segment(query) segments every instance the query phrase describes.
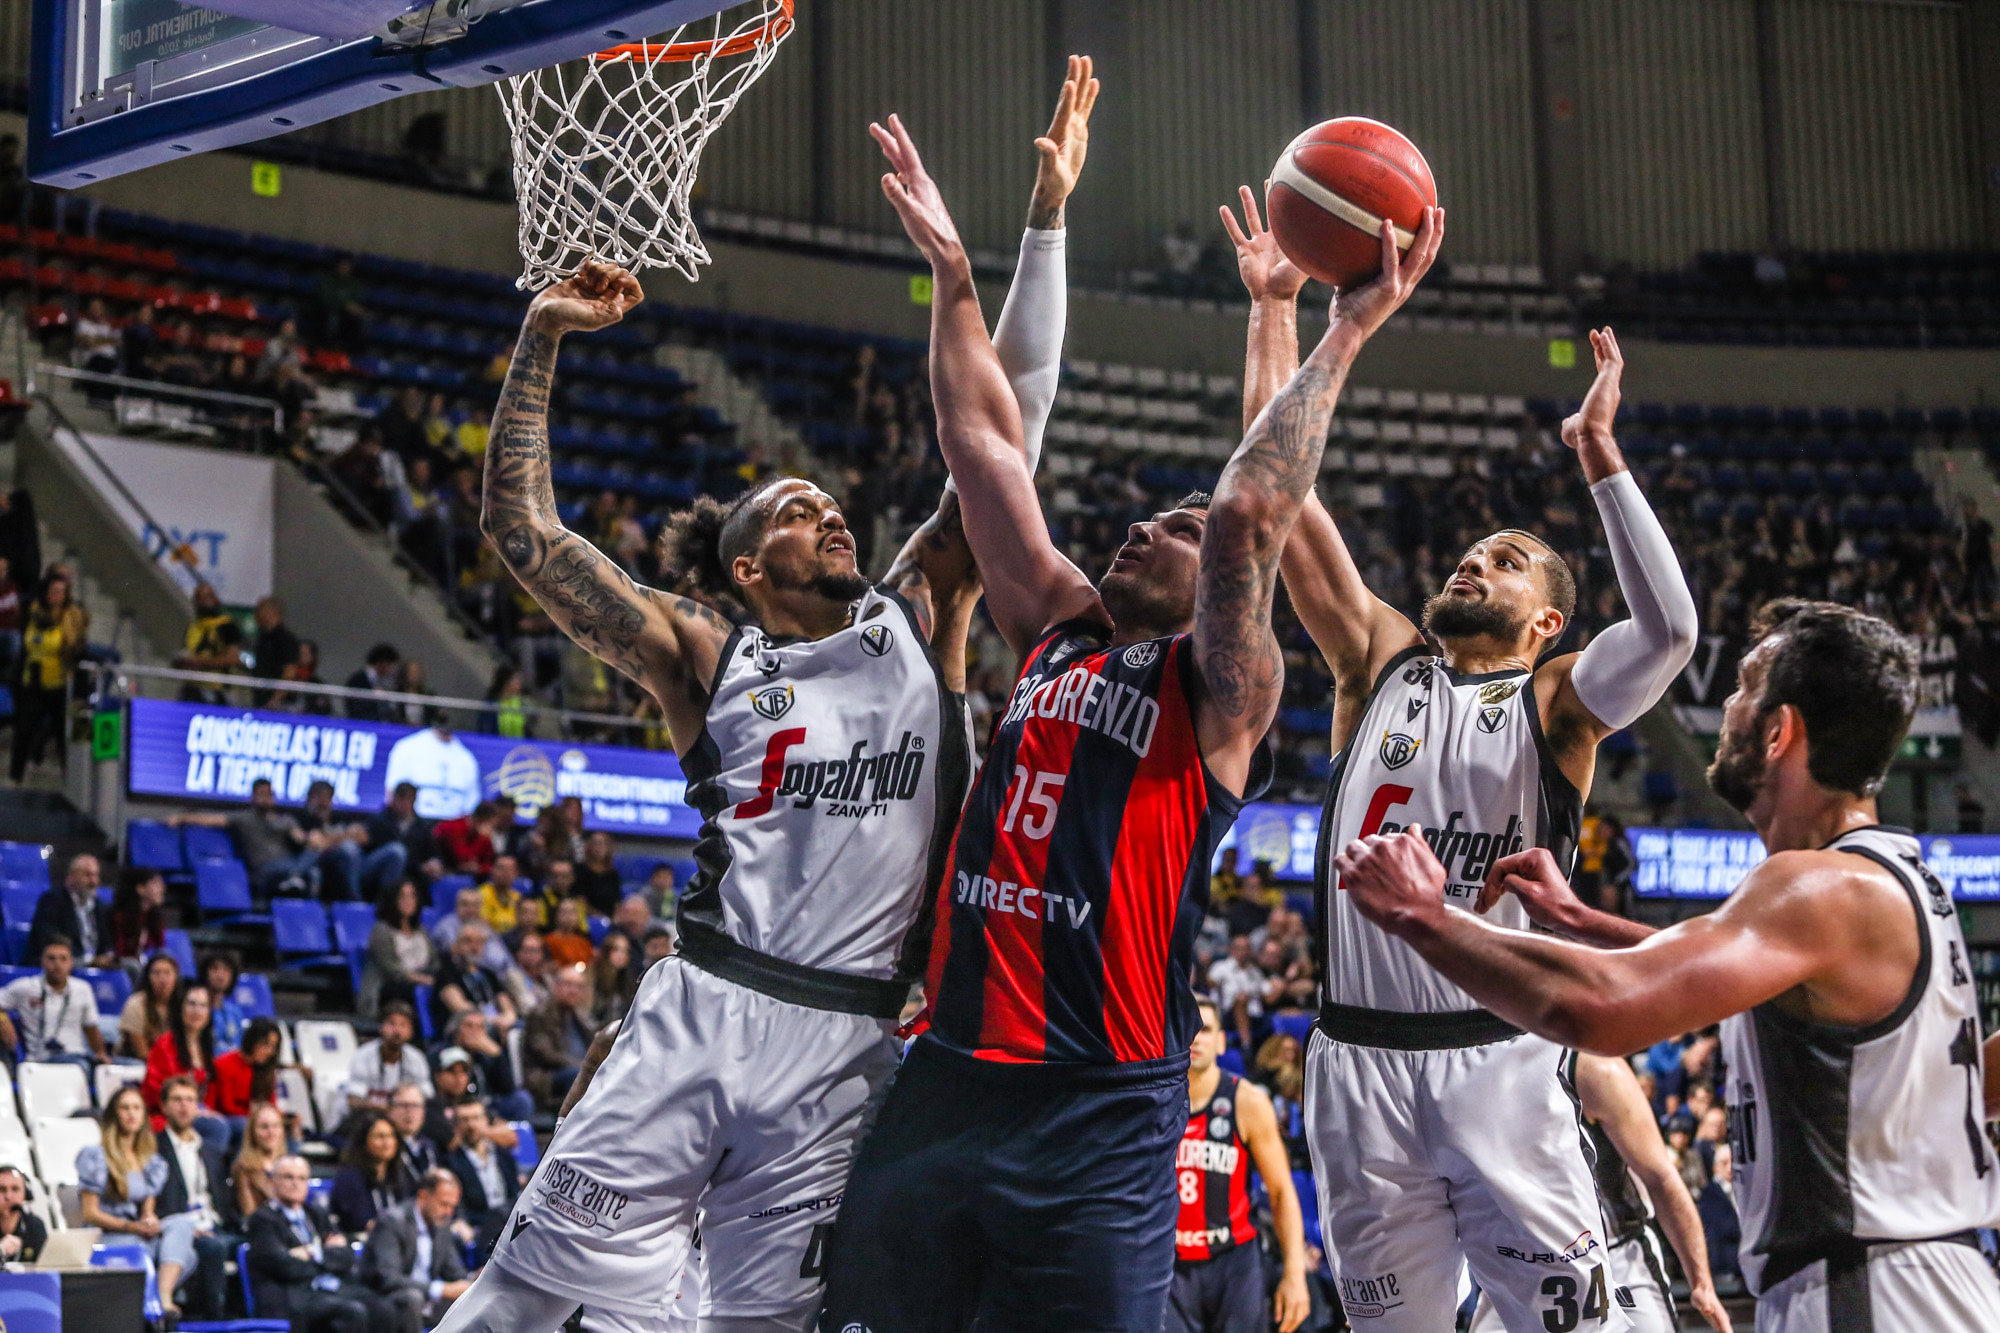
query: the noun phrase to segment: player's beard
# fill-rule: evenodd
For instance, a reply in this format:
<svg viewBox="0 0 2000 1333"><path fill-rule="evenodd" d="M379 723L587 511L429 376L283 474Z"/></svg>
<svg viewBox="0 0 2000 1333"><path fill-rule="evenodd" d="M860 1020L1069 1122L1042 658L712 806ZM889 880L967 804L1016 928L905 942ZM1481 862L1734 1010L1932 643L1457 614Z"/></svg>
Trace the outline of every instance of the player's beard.
<svg viewBox="0 0 2000 1333"><path fill-rule="evenodd" d="M1517 641L1526 624L1526 618L1515 614L1486 598L1472 600L1445 591L1427 599L1423 608L1423 629L1439 640L1487 636L1506 642Z"/></svg>
<svg viewBox="0 0 2000 1333"><path fill-rule="evenodd" d="M816 575L808 586L817 594L836 602L845 603L854 601L868 592L873 585L868 578L858 572L842 573L827 571Z"/></svg>
<svg viewBox="0 0 2000 1333"><path fill-rule="evenodd" d="M1098 591L1106 612L1115 626L1128 629L1138 627L1170 631L1190 619L1193 613L1191 590L1163 588L1156 579L1150 579L1136 572L1119 571L1106 573L1099 581Z"/></svg>
<svg viewBox="0 0 2000 1333"><path fill-rule="evenodd" d="M1706 772L1707 783L1714 792L1739 812L1747 812L1763 786L1766 766L1762 749L1756 742L1756 731L1746 728L1740 734L1726 728L1718 741L1717 752Z"/></svg>

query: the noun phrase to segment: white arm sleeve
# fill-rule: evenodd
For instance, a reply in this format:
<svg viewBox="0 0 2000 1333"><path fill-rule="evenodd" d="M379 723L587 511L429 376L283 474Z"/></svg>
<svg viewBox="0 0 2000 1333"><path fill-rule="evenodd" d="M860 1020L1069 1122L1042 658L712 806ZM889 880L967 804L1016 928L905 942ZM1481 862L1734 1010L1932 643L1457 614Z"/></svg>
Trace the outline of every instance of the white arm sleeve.
<svg viewBox="0 0 2000 1333"><path fill-rule="evenodd" d="M1023 424L1025 452L1030 473L1036 472L1046 426L1057 392L1066 323L1066 229L1043 230L1031 228L1024 230L1016 272L993 335L993 345L1017 399ZM956 490L955 482L947 481L948 489Z"/></svg>
<svg viewBox="0 0 2000 1333"><path fill-rule="evenodd" d="M1590 641L1574 666L1570 680L1580 703L1605 726L1617 729L1630 725L1656 703L1692 656L1698 632L1696 608L1673 547L1630 472L1624 470L1591 486L1630 618L1610 626Z"/></svg>

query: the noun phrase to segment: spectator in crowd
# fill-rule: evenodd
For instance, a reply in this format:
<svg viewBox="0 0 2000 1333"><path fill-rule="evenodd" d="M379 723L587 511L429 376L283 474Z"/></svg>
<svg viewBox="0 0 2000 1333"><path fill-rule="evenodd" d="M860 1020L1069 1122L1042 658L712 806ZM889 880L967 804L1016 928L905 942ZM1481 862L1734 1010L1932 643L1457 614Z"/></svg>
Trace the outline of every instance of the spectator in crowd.
<svg viewBox="0 0 2000 1333"><path fill-rule="evenodd" d="M483 876L491 875L495 858L492 836L497 812L491 801L480 801L468 814L439 822L431 831L441 859L450 873Z"/></svg>
<svg viewBox="0 0 2000 1333"><path fill-rule="evenodd" d="M320 674L321 662L319 643L313 639L301 639L294 660L280 671L278 680L287 684L326 685ZM273 691L266 706L273 709L326 716L332 713L332 696L320 693L279 688Z"/></svg>
<svg viewBox="0 0 2000 1333"><path fill-rule="evenodd" d="M298 659L300 639L284 622L284 607L276 596L265 595L256 602L253 613L257 633L254 641L252 675L267 682L283 679L285 669ZM270 702L271 690L262 688L253 695L254 702L261 708Z"/></svg>
<svg viewBox="0 0 2000 1333"><path fill-rule="evenodd" d="M234 997L241 970L233 952L225 949L213 951L202 958L199 964L199 972L207 986L212 1002L211 1026L214 1033L214 1047L218 1055L236 1049L240 1043L248 1015Z"/></svg>
<svg viewBox="0 0 2000 1333"><path fill-rule="evenodd" d="M276 1022L269 1018L259 1017L249 1020L241 1030L239 1047L217 1056L209 1089L208 1105L240 1130L256 1105L276 1105L278 1067L282 1038Z"/></svg>
<svg viewBox="0 0 2000 1333"><path fill-rule="evenodd" d="M15 683L11 775L16 785L22 781L30 764L40 765L50 742L56 742L60 763L62 727L69 679L85 650L88 621L81 608L72 602L70 580L52 572L28 611L22 627L21 671Z"/></svg>
<svg viewBox="0 0 2000 1333"><path fill-rule="evenodd" d="M46 1223L25 1208L28 1186L26 1174L21 1168L11 1165L0 1166L0 1262L32 1266L39 1258L47 1240Z"/></svg>
<svg viewBox="0 0 2000 1333"><path fill-rule="evenodd" d="M129 1084L115 1092L100 1116L101 1141L80 1150L76 1161L80 1214L84 1225L98 1228L103 1234L134 1237L153 1261L163 1311L176 1319L180 1311L174 1297L196 1263L195 1218L187 1213L160 1216L157 1199L170 1170L159 1152L142 1094Z"/></svg>
<svg viewBox="0 0 2000 1333"><path fill-rule="evenodd" d="M356 351L362 344L368 312L362 301L362 283L355 273L353 258L343 253L330 271L323 270L305 307L306 328L315 341L345 351Z"/></svg>
<svg viewBox="0 0 2000 1333"><path fill-rule="evenodd" d="M412 1082L399 1086L391 1096L388 1107L389 1116L398 1133L403 1169L411 1180L418 1180L440 1163L440 1148L433 1138L426 1135L426 1120L430 1089Z"/></svg>
<svg viewBox="0 0 2000 1333"><path fill-rule="evenodd" d="M481 717L480 730L510 738L523 738L527 730L527 716L522 673L518 667L504 663L496 667L485 695L489 708Z"/></svg>
<svg viewBox="0 0 2000 1333"><path fill-rule="evenodd" d="M220 1192L227 1181L223 1151L204 1139L195 1127L201 1098L193 1079L178 1075L163 1085L161 1102L164 1122L156 1137L159 1154L168 1167L155 1204L159 1217L193 1216L193 1242L197 1258L188 1291L190 1312L200 1318L222 1318L226 1305L226 1264L239 1240L222 1230L223 1208L234 1201Z"/></svg>
<svg viewBox="0 0 2000 1333"><path fill-rule="evenodd" d="M564 857L559 857L548 862L543 873L541 886L538 895L543 901L546 921L554 922L557 906L563 901L577 896L574 862Z"/></svg>
<svg viewBox="0 0 2000 1333"><path fill-rule="evenodd" d="M108 1060L94 993L88 984L72 978L73 952L67 938L52 934L43 945L40 961L42 970L39 976L19 978L0 989L0 1043L11 1053L17 1041L17 1025L6 1017L9 1013L19 1016L18 1039L25 1060L74 1064L84 1070L88 1079L96 1063Z"/></svg>
<svg viewBox="0 0 2000 1333"><path fill-rule="evenodd" d="M369 838L366 821L335 811L333 784L322 779L309 785L304 806L297 817L299 824L319 845L319 866L323 892L328 901L374 900L390 874L400 874L406 855L395 841L373 851L364 850Z"/></svg>
<svg viewBox="0 0 2000 1333"><path fill-rule="evenodd" d="M363 1018L374 1018L385 1000L415 1005L417 987L433 985L438 954L432 940L421 927L421 899L415 884L404 878L393 893L382 896L369 936L361 985L357 999L358 1010Z"/></svg>
<svg viewBox="0 0 2000 1333"><path fill-rule="evenodd" d="M523 1057L525 1081L543 1110L557 1110L580 1070L596 1030L588 1006L588 986L582 966L562 966L549 977L550 1001L530 1015L524 1026Z"/></svg>
<svg viewBox="0 0 2000 1333"><path fill-rule="evenodd" d="M565 812L560 806L550 805L540 811L523 847L527 864L545 883L555 878L555 863L565 864L566 872L560 885L555 891L561 896L568 896L574 892L574 867L583 855L583 847L570 828Z"/></svg>
<svg viewBox="0 0 2000 1333"><path fill-rule="evenodd" d="M389 1321L378 1326L393 1333L419 1333L440 1321L451 1304L471 1286L451 1223L461 1204L461 1182L449 1170L433 1170L421 1180L411 1201L382 1212L364 1256L363 1274L370 1287L384 1298L392 1313Z"/></svg>
<svg viewBox="0 0 2000 1333"><path fill-rule="evenodd" d="M639 970L641 977L656 963L671 955L675 949L675 938L671 929L663 923L656 922L649 926L643 939Z"/></svg>
<svg viewBox="0 0 2000 1333"><path fill-rule="evenodd" d="M482 1097L482 1090L478 1083L475 1064L461 1048L447 1048L440 1057L452 1056L451 1063L438 1071L436 1092L427 1109L426 1134L442 1151L449 1148L453 1135L451 1124L452 1108L467 1097ZM487 1134L495 1143L513 1150L519 1144L519 1135L507 1121L489 1116Z"/></svg>
<svg viewBox="0 0 2000 1333"><path fill-rule="evenodd" d="M0 556L0 680L13 681L15 667L21 656L22 640L21 630L23 609L19 587L11 576L9 563L4 556Z"/></svg>
<svg viewBox="0 0 2000 1333"><path fill-rule="evenodd" d="M110 951L120 964L135 972L143 958L165 947L164 901L166 888L164 878L158 870L128 865L122 872L109 911Z"/></svg>
<svg viewBox="0 0 2000 1333"><path fill-rule="evenodd" d="M430 822L416 814L417 789L414 783L402 782L394 785L384 809L367 821L366 858L378 858L377 882L383 886L395 884L414 866L433 878L443 873L442 863L438 860Z"/></svg>
<svg viewBox="0 0 2000 1333"><path fill-rule="evenodd" d="M284 1116L275 1103L259 1103L251 1107L247 1118L242 1147L230 1169L230 1185L235 1194L238 1216L247 1220L272 1197L270 1173L276 1161L291 1151Z"/></svg>
<svg viewBox="0 0 2000 1333"><path fill-rule="evenodd" d="M246 865L254 888L261 894L311 895L317 891L321 840L309 834L294 817L277 809L272 783L265 777L252 781L250 807L229 813L175 813L165 822L176 827L189 825L226 829L240 857Z"/></svg>
<svg viewBox="0 0 2000 1333"><path fill-rule="evenodd" d="M1303 1054L1298 1039L1287 1033L1275 1033L1258 1046L1251 1074L1252 1079L1273 1095L1275 1105L1294 1108L1302 1107L1304 1078ZM1289 1129L1288 1115L1281 1113L1279 1119L1281 1129Z"/></svg>
<svg viewBox="0 0 2000 1333"><path fill-rule="evenodd" d="M62 887L46 890L37 900L23 956L37 959L49 938L59 935L73 943L75 955L91 967L109 967L115 965L108 910L97 901L100 871L96 857L80 853L69 860Z"/></svg>
<svg viewBox="0 0 2000 1333"><path fill-rule="evenodd" d="M479 912L489 927L498 937L516 929L516 915L523 896L518 884L518 866L514 856L502 854L495 857L489 880L479 888Z"/></svg>
<svg viewBox="0 0 2000 1333"><path fill-rule="evenodd" d="M446 711L442 708L406 701L391 706L391 720L401 720L413 725L428 725L446 744L453 744ZM434 693L428 686L426 668L419 659L404 659L397 668L395 689L398 693L421 696ZM400 719L393 716L400 709ZM421 797L423 783L419 783ZM467 805L476 803L476 798Z"/></svg>
<svg viewBox="0 0 2000 1333"><path fill-rule="evenodd" d="M524 831L517 824L518 808L514 798L504 793L497 793L491 798L495 811L494 827L490 833L496 856L511 855L515 857L517 879L521 877L519 848L524 838ZM518 885L525 892L532 886L523 882Z"/></svg>
<svg viewBox="0 0 2000 1333"><path fill-rule="evenodd" d="M329 473L338 484L341 506L355 523L387 532L394 520L394 484L401 476L400 460L384 451L378 427L372 421L363 426L354 442L329 464ZM369 700L348 699L348 716L375 721L381 706ZM355 688L370 688L351 679L346 683ZM373 687L381 691L392 687L385 684Z"/></svg>
<svg viewBox="0 0 2000 1333"><path fill-rule="evenodd" d="M233 675L243 668L243 636L241 628L224 607L215 588L205 581L199 581L191 594L192 618L186 631L182 651L171 660L173 666L184 670ZM219 686L191 683L183 686L181 697L185 700L220 704L227 701Z"/></svg>
<svg viewBox="0 0 2000 1333"><path fill-rule="evenodd" d="M198 1105L204 1098L214 1070L214 1037L211 1019L211 993L200 981L181 984L171 1010L167 1032L155 1042L149 1054L141 1091L159 1129L161 1122L161 1100L168 1080L185 1075L195 1084ZM196 1130L219 1151L227 1151L232 1131L227 1121L205 1108L197 1113Z"/></svg>
<svg viewBox="0 0 2000 1333"><path fill-rule="evenodd" d="M1252 1049L1253 1022L1262 1016L1262 996L1265 979L1254 960L1251 942L1248 934L1238 934L1231 939L1228 956L1212 964L1209 970L1209 983L1215 995L1218 1009L1237 1036L1239 1049Z"/></svg>
<svg viewBox="0 0 2000 1333"><path fill-rule="evenodd" d="M675 919L677 910L678 894L675 871L671 865L661 861L653 867L641 892L650 918L671 924Z"/></svg>
<svg viewBox="0 0 2000 1333"><path fill-rule="evenodd" d="M328 1201L333 1218L343 1231L362 1236L378 1214L411 1197L415 1186L403 1163L401 1136L392 1118L382 1110L369 1110L354 1119Z"/></svg>
<svg viewBox="0 0 2000 1333"><path fill-rule="evenodd" d="M593 997L593 1023L598 1027L624 1017L629 1008L636 989L634 962L637 952L628 936L614 929L607 933L589 970L590 983Z"/></svg>
<svg viewBox="0 0 2000 1333"><path fill-rule="evenodd" d="M1696 1205L1706 1237L1711 1269L1720 1286L1725 1275L1741 1283L1740 1253L1741 1235L1740 1219L1734 1198L1732 1145L1726 1140L1715 1145L1709 1181L1696 1195Z"/></svg>
<svg viewBox="0 0 2000 1333"><path fill-rule="evenodd" d="M1277 938L1265 938L1258 952L1257 965L1265 978L1260 999L1264 1014L1310 1009L1317 1007L1317 982L1311 962L1303 953L1288 957L1284 942ZM1290 917L1281 908L1271 913L1275 917Z"/></svg>
<svg viewBox="0 0 2000 1333"><path fill-rule="evenodd" d="M401 655L394 646L385 642L374 644L367 653L364 666L356 670L343 684L350 689L387 693L394 690ZM347 717L357 720L376 721L384 720L384 705L360 698L348 698L346 708Z"/></svg>
<svg viewBox="0 0 2000 1333"><path fill-rule="evenodd" d="M167 1032L181 978L179 963L169 954L162 952L153 955L147 963L138 989L127 1000L119 1017L120 1055L128 1059L145 1060L158 1040Z"/></svg>
<svg viewBox="0 0 2000 1333"><path fill-rule="evenodd" d="M449 952L465 927L470 924L486 925L482 912L484 897L480 889L468 887L459 890L454 899L454 913L441 919L432 927L431 938L441 955ZM511 966L511 960L498 934L489 927L480 959L484 966L498 976L503 976Z"/></svg>
<svg viewBox="0 0 2000 1333"><path fill-rule="evenodd" d="M385 1107L396 1088L413 1082L427 1091L431 1088L430 1070L423 1052L413 1044L417 1026L415 1009L400 1000L381 1004L377 1039L360 1044L350 1064L346 1089L349 1108L353 1111Z"/></svg>
<svg viewBox="0 0 2000 1333"><path fill-rule="evenodd" d="M476 920L462 925L453 944L440 963L432 999L434 1025L442 1030L454 1015L474 1007L486 1012L493 1027L502 1033L519 1018L511 996L506 990L499 974L484 964L482 958L493 939L483 921Z"/></svg>
<svg viewBox="0 0 2000 1333"><path fill-rule="evenodd" d="M518 1168L510 1151L495 1145L487 1135L488 1108L478 1098L468 1097L453 1107L454 1138L443 1164L463 1185L463 1198L460 1215L473 1230L480 1263L489 1255L520 1191Z"/></svg>
<svg viewBox="0 0 2000 1333"><path fill-rule="evenodd" d="M501 942L511 954L517 954L522 940L530 934L540 935L548 923L542 897L534 892L532 883L522 878L515 881L519 896L514 906L514 926L500 935Z"/></svg>
<svg viewBox="0 0 2000 1333"><path fill-rule="evenodd" d="M459 1013L445 1036L454 1044L440 1056L440 1064L455 1051L472 1061L481 1094L491 1102L496 1113L507 1119L524 1120L531 1117L534 1109L532 1097L518 1086L504 1045L494 1037L485 1015L476 1009Z"/></svg>
<svg viewBox="0 0 2000 1333"><path fill-rule="evenodd" d="M248 1274L253 1302L261 1318L290 1319L294 1333L370 1333L391 1326L394 1315L375 1293L354 1280L356 1257L345 1233L327 1211L309 1200L310 1167L303 1158L286 1154L270 1166L271 1196L248 1220Z"/></svg>
<svg viewBox="0 0 2000 1333"><path fill-rule="evenodd" d="M559 967L587 967L595 957L595 948L590 938L582 898L568 898L559 903L555 911L554 926L544 936L545 949L550 959Z"/></svg>
<svg viewBox="0 0 2000 1333"><path fill-rule="evenodd" d="M641 891L622 896L611 918L611 930L623 935L631 945L634 959L638 956L647 931L654 923L645 895Z"/></svg>
<svg viewBox="0 0 2000 1333"><path fill-rule="evenodd" d="M515 965L507 975L508 988L515 996L517 1011L524 1014L531 1013L545 1003L549 995L547 977L554 964L547 952L544 933L536 929L519 933L513 949Z"/></svg>
<svg viewBox="0 0 2000 1333"><path fill-rule="evenodd" d="M576 888L594 914L608 917L615 911L623 895L621 878L615 864L615 845L609 833L599 831L590 834L587 840L583 862L576 869Z"/></svg>

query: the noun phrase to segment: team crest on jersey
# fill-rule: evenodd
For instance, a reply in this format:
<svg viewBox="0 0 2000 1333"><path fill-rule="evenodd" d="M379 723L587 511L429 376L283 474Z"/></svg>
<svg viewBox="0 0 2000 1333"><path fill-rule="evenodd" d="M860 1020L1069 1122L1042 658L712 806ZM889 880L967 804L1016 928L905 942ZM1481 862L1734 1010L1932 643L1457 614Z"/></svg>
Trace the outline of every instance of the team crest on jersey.
<svg viewBox="0 0 2000 1333"><path fill-rule="evenodd" d="M1482 708L1477 717L1475 724L1480 731L1490 734L1500 732L1506 725L1506 713L1503 707L1495 705Z"/></svg>
<svg viewBox="0 0 2000 1333"><path fill-rule="evenodd" d="M893 634L886 625L870 625L861 632L860 638L862 650L870 656L881 657L887 654L893 644Z"/></svg>
<svg viewBox="0 0 2000 1333"><path fill-rule="evenodd" d="M789 684L782 684L751 691L749 695L754 710L761 716L769 720L779 720L790 710L795 700L793 687Z"/></svg>
<svg viewBox="0 0 2000 1333"><path fill-rule="evenodd" d="M1493 682L1480 688L1477 697L1482 705L1497 705L1513 697L1521 687L1521 681L1517 679L1501 682Z"/></svg>
<svg viewBox="0 0 2000 1333"><path fill-rule="evenodd" d="M1414 760L1421 746L1421 741L1403 733L1390 733L1385 730L1380 749L1380 758L1389 769L1399 769Z"/></svg>
<svg viewBox="0 0 2000 1333"><path fill-rule="evenodd" d="M1210 1119L1208 1127L1208 1132L1211 1138L1222 1140L1229 1138L1231 1134L1231 1128L1230 1121L1224 1117L1218 1116Z"/></svg>
<svg viewBox="0 0 2000 1333"><path fill-rule="evenodd" d="M1154 642L1148 641L1132 645L1124 652L1123 659L1126 665L1134 669L1142 669L1151 665L1158 657L1158 645Z"/></svg>
<svg viewBox="0 0 2000 1333"><path fill-rule="evenodd" d="M1216 1097L1211 1100L1210 1109L1212 1114L1223 1116L1228 1115L1231 1109L1231 1101L1225 1097Z"/></svg>

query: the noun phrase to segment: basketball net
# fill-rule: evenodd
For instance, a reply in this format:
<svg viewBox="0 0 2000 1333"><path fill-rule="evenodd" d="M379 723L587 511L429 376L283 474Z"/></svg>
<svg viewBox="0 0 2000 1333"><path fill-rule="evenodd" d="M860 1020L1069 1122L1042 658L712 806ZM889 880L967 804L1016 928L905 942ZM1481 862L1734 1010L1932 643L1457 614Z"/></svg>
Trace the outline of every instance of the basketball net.
<svg viewBox="0 0 2000 1333"><path fill-rule="evenodd" d="M753 0L681 27L665 40L617 46L580 61L552 66L497 84L510 133L524 272L515 285L532 290L566 278L592 258L629 268L668 267L698 281L697 266L711 261L692 219L690 199L702 150L711 134L765 69L793 25L793 0Z"/></svg>

